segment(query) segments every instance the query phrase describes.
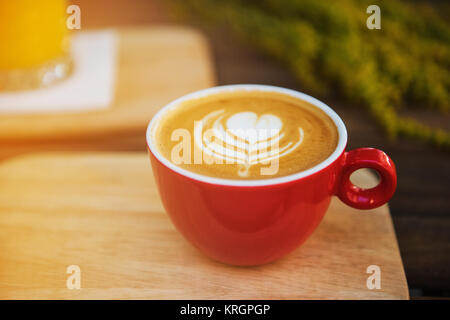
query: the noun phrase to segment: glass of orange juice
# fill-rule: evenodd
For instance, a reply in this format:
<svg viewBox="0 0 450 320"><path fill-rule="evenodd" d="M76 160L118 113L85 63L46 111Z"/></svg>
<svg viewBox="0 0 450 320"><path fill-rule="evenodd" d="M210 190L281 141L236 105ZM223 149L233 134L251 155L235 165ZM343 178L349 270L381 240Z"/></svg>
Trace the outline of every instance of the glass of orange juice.
<svg viewBox="0 0 450 320"><path fill-rule="evenodd" d="M64 78L70 74L72 67L69 51L69 40L68 35L69 31L66 25L67 16L66 12L67 4L65 0L0 0L0 91L34 89L47 86Z"/></svg>

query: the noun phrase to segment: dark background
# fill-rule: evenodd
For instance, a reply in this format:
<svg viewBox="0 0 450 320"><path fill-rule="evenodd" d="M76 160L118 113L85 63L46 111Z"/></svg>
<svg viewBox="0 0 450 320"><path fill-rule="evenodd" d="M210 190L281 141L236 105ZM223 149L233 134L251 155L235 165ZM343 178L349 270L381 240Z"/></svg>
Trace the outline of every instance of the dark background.
<svg viewBox="0 0 450 320"><path fill-rule="evenodd" d="M397 191L390 203L391 212L410 289L411 297L450 297L450 154L414 141L406 140L389 141L378 126L371 121L363 109L343 103L333 96L318 97L337 111L346 123L349 135L349 149L368 146L382 149L388 153L395 162L398 172L398 186ZM203 31L210 43L216 70L217 84L249 83L268 84L285 87L307 92L287 69L237 39L226 29L206 29L193 23L193 26ZM73 3L80 5L82 13L82 29L112 26L138 25L143 24L182 23L170 15L163 1L129 0L112 1L102 0L91 1L85 0L74 0ZM439 126L450 130L450 117L446 115L431 115L426 112L418 110L412 115L431 125ZM443 1L432 1L436 5L443 5Z"/></svg>

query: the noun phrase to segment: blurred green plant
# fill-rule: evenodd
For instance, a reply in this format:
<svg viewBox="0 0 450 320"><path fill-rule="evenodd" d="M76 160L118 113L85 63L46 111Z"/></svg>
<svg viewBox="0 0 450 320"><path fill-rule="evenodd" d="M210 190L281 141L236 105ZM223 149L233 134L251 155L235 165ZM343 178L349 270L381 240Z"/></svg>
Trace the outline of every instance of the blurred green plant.
<svg viewBox="0 0 450 320"><path fill-rule="evenodd" d="M225 26L264 52L285 63L297 77L300 83L313 94L324 95L336 90L351 104L365 107L369 113L384 129L391 139L400 135L421 140L450 150L450 133L442 129L430 127L414 119L398 115L400 110L422 106L447 114L450 110L449 99L450 93L450 26L427 5L410 5L394 0L384 1L379 5L381 9L381 30L369 30L366 26L366 8L371 4L376 4L371 0L286 0L282 1L276 0L172 0L173 9L180 16L199 19L204 23Z"/></svg>

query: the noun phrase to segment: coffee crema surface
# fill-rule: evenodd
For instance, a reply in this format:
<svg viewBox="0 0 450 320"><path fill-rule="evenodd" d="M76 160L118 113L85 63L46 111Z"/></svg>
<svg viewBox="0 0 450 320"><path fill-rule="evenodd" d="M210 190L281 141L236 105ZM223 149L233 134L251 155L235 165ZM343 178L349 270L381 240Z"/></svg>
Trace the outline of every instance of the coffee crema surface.
<svg viewBox="0 0 450 320"><path fill-rule="evenodd" d="M267 179L289 175L309 169L320 163L330 156L337 147L338 139L338 131L332 119L321 109L303 100L277 92L243 90L213 94L183 102L165 111L152 130L153 140L159 152L167 159L179 167L195 173L212 177L228 179Z"/></svg>

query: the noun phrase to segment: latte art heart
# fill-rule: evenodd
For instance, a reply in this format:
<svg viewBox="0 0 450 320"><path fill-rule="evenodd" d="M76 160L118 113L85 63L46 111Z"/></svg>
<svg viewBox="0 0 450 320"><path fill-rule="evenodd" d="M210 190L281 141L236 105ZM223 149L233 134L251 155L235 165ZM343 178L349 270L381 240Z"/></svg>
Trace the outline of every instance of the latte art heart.
<svg viewBox="0 0 450 320"><path fill-rule="evenodd" d="M225 110L219 110L207 114L201 121L201 126L196 127L195 143L203 152L212 157L225 161L229 164L234 163L240 164L238 175L244 177L248 176L249 169L252 165L264 163L278 159L289 154L299 147L302 143L304 138L304 132L302 128L298 128L298 136L296 141L284 141L283 124L282 120L272 114L264 114L258 117L256 113L248 111L236 113L230 116L225 120ZM201 130L207 133L202 135Z"/></svg>
<svg viewBox="0 0 450 320"><path fill-rule="evenodd" d="M258 139L266 139L278 134L281 129L283 125L281 120L277 117L273 115L269 114L264 114L258 118L257 114L253 112L240 112L235 114L228 118L226 122L227 129L231 131L235 135L242 139L246 140L250 143L255 143L254 136L246 136L245 133L253 130L258 133L261 132L261 135L258 135ZM246 139L253 139L250 141ZM265 134L268 137L264 137Z"/></svg>

